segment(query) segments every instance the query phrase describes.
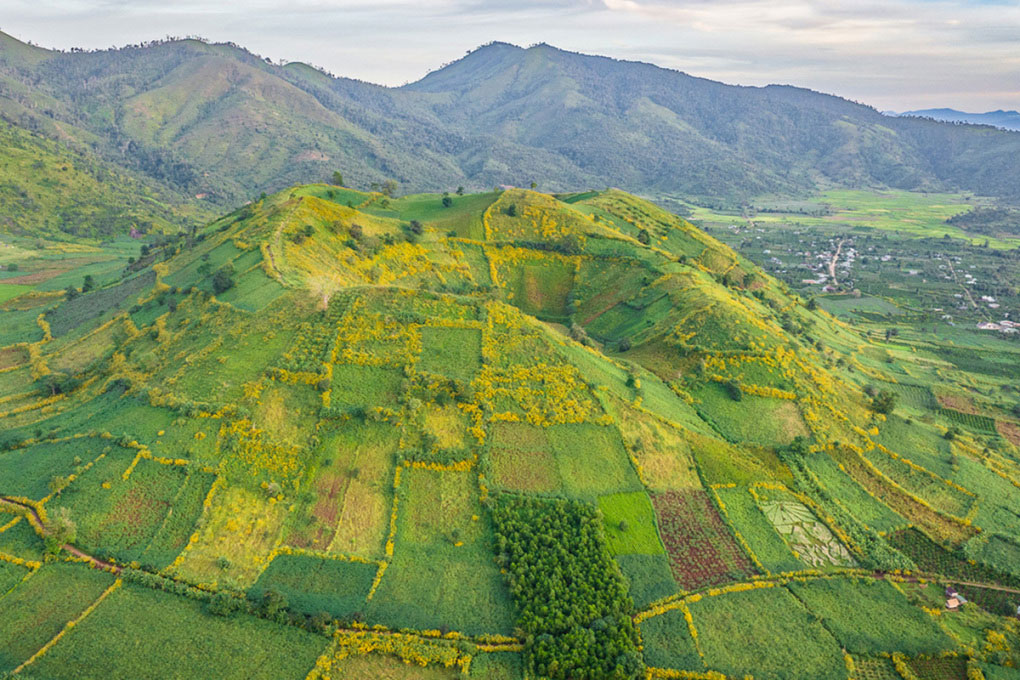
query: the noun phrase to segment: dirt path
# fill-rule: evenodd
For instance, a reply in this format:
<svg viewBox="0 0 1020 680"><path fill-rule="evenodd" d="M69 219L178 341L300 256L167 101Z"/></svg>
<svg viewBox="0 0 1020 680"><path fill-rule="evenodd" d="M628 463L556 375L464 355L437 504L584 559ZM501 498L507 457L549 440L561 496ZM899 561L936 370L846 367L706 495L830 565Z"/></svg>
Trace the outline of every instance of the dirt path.
<svg viewBox="0 0 1020 680"><path fill-rule="evenodd" d="M73 555L88 562L94 566L117 573L121 573L121 567L93 556L70 544L64 544L60 547ZM28 511L34 520L36 525L40 527L45 526L37 510L31 505L10 497L4 496L0 496L0 501L13 505Z"/></svg>
<svg viewBox="0 0 1020 680"><path fill-rule="evenodd" d="M836 268L840 254L846 240L842 239L838 242L836 250L828 265L832 285L837 285Z"/></svg>
<svg viewBox="0 0 1020 680"><path fill-rule="evenodd" d="M964 292L970 303L972 308L977 308L978 306L974 300L968 288L964 284L960 283L957 274L950 258L945 258L954 280L954 282L958 284Z"/></svg>

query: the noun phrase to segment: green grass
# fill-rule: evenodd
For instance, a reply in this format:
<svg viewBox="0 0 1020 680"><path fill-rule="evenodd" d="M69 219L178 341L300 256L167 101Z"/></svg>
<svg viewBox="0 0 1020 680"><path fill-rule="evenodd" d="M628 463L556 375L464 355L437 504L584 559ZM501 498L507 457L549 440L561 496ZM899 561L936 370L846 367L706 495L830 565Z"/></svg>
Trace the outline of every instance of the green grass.
<svg viewBox="0 0 1020 680"><path fill-rule="evenodd" d="M333 371L331 398L333 408L366 408L383 407L392 408L404 376L399 370L372 366L335 365Z"/></svg>
<svg viewBox="0 0 1020 680"><path fill-rule="evenodd" d="M795 596L812 612L821 618L825 626L849 652L863 654L898 651L911 656L921 654L935 655L953 648L954 643L928 614L913 605L890 583L873 579L853 580L842 578L812 580L806 583L791 582L789 587Z"/></svg>
<svg viewBox="0 0 1020 680"><path fill-rule="evenodd" d="M505 584L492 558L493 540L488 518L479 503L474 475L463 472L438 472L408 468L403 471L400 488L396 542L393 559L366 611L370 621L393 625L404 625L421 629L446 628L474 634L508 632L512 625L512 608Z"/></svg>
<svg viewBox="0 0 1020 680"><path fill-rule="evenodd" d="M42 540L28 521L23 518L10 528L0 533L0 553L26 560L41 561L43 557L44 545ZM11 520L11 516L4 514L0 514L0 521L5 523Z"/></svg>
<svg viewBox="0 0 1020 680"><path fill-rule="evenodd" d="M735 487L714 490L724 506L726 519L742 537L764 568L773 573L799 570L804 568L804 563L797 559L776 529L755 503L747 488Z"/></svg>
<svg viewBox="0 0 1020 680"><path fill-rule="evenodd" d="M751 443L766 446L778 446L790 443L795 436L808 434L795 402L744 394L740 401L735 401L728 396L723 386L717 383L709 383L691 392L693 396L702 402L695 407L730 441Z"/></svg>
<svg viewBox="0 0 1020 680"><path fill-rule="evenodd" d="M613 555L631 554L654 555L665 554L656 531L655 516L649 497L645 491L639 491L598 497L598 506L602 513L603 524L610 550Z"/></svg>
<svg viewBox="0 0 1020 680"><path fill-rule="evenodd" d="M3 615L0 619L0 671L10 671L26 660L64 628L67 623L77 617L103 593L114 581L114 577L108 573L69 563L57 562L46 565L0 600Z"/></svg>
<svg viewBox="0 0 1020 680"><path fill-rule="evenodd" d="M792 680L844 680L846 673L839 645L820 623L814 620L806 609L784 588L772 587L706 598L689 606L698 635L698 641L708 667L738 677L750 674L763 677L783 677Z"/></svg>
<svg viewBox="0 0 1020 680"><path fill-rule="evenodd" d="M649 666L661 668L696 671L704 671L705 665L698 653L697 646L691 636L689 628L682 612L678 610L671 610L645 621L641 625L645 661Z"/></svg>
<svg viewBox="0 0 1020 680"><path fill-rule="evenodd" d="M77 472L80 467L98 457L103 450L110 446L106 440L86 438L54 443L44 443L0 453L0 494L40 499L50 493L49 485L54 476L67 477ZM120 450L115 452L111 449L110 456L123 458L130 455Z"/></svg>
<svg viewBox="0 0 1020 680"><path fill-rule="evenodd" d="M481 331L477 329L468 329L437 327L422 327L421 333L422 352L416 367L420 370L443 375L469 383L481 365Z"/></svg>
<svg viewBox="0 0 1020 680"><path fill-rule="evenodd" d="M334 618L345 617L362 610L378 568L374 563L349 562L303 555L289 555L283 554L276 557L261 575L256 583L249 591L249 595L255 599L261 598L266 591L273 590L283 594L292 609L308 614L327 612Z"/></svg>
<svg viewBox="0 0 1020 680"><path fill-rule="evenodd" d="M30 572L30 568L4 561L0 561L0 599L18 585Z"/></svg>
<svg viewBox="0 0 1020 680"><path fill-rule="evenodd" d="M129 679L142 677L185 678L208 677L211 671L218 678L303 679L328 643L326 638L296 628L246 616L218 617L206 613L201 603L163 592L125 584L108 597L96 610L32 666L32 671L43 677L59 680L64 678Z"/></svg>
<svg viewBox="0 0 1020 680"><path fill-rule="evenodd" d="M629 585L628 593L634 603L635 608L639 609L659 599L675 594L677 590L677 584L673 577L668 559L665 554L631 554L616 555L615 559Z"/></svg>
<svg viewBox="0 0 1020 680"><path fill-rule="evenodd" d="M32 289L32 286L22 285L16 284L0 283L0 304L16 297Z"/></svg>
<svg viewBox="0 0 1020 680"><path fill-rule="evenodd" d="M555 458L564 489L571 496L593 500L598 496L609 493L641 489L641 484L624 449L619 433L615 427L586 424L557 425L546 428L546 434Z"/></svg>

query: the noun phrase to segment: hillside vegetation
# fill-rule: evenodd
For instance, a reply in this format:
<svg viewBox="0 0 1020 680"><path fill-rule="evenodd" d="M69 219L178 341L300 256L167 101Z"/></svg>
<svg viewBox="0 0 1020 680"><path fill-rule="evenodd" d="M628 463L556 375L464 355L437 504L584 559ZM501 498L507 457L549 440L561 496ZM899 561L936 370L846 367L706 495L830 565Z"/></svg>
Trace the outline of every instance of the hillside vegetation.
<svg viewBox="0 0 1020 680"><path fill-rule="evenodd" d="M727 246L652 204L619 190L552 195L521 189L466 195L416 194L398 198L312 183L274 193L191 232L146 240L144 255L119 242L76 253L20 245L4 259L38 275L18 281L0 310L0 671L18 677L199 677L334 678L889 678L901 666L916 677L958 677L969 668L999 678L1020 662L1017 622L1008 618L1020 587L1020 457L1016 414L965 403L951 385L991 388L1011 379L952 367L921 346L906 352L870 339L800 298ZM954 583L973 604L945 613L940 584ZM51 273L40 262L63 262L67 269Z"/></svg>
<svg viewBox="0 0 1020 680"><path fill-rule="evenodd" d="M405 87L388 88L330 75L301 63L274 65L234 45L175 40L94 52L63 53L39 50L4 35L0 43L0 115L19 126L100 154L107 161L160 182L189 200L199 193L223 206L298 182L321 181L340 167L350 185L366 188L391 178L410 191L434 191L461 184L477 190L503 184L526 185L534 180L545 190L615 186L646 195L741 200L767 193L797 194L834 186L846 188L891 187L908 190L967 190L1013 200L1020 198L1011 163L1020 148L1019 134L984 127L955 125L911 117L887 117L872 108L835 97L789 86L735 87L647 64L569 53L544 44L525 49L501 43L489 44Z"/></svg>

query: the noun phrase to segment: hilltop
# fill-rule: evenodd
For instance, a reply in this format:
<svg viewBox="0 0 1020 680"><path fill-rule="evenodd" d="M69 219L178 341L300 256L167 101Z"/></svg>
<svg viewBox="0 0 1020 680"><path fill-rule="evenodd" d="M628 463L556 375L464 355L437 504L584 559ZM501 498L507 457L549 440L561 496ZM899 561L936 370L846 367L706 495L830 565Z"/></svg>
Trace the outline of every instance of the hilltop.
<svg viewBox="0 0 1020 680"><path fill-rule="evenodd" d="M502 43L489 44L407 86L390 88L334 76L300 63L274 65L235 45L175 40L94 52L62 53L38 49L4 36L0 43L0 114L12 123L96 154L126 170L153 178L190 202L196 194L222 207L299 182L320 181L339 168L351 187L396 180L405 191L438 191L461 184L475 190L536 182L545 190L614 186L645 195L745 199L766 193L799 194L823 187L967 190L1014 200L1020 195L1010 164L1020 146L1017 134L908 117L892 118L846 99L789 86L735 87L648 64L573 53L545 45L522 48Z"/></svg>
<svg viewBox="0 0 1020 680"><path fill-rule="evenodd" d="M1019 663L1017 627L1004 617L1020 587L1017 418L946 390L967 381L977 394L1010 378L966 373L926 351L909 351L864 337L681 218L618 189L552 195L518 188L475 194L417 194L396 198L321 183L277 191L195 230L148 241L138 259L116 250L104 267L37 276L0 307L0 604L0 670L21 677L199 677L215 667L217 677L667 678L689 673L841 680L853 669L994 669ZM954 583L972 601L962 618L942 617L941 587L922 588L917 579ZM96 272L90 291L53 285L86 271ZM44 253L4 254L28 271ZM49 559L70 553L98 568Z"/></svg>

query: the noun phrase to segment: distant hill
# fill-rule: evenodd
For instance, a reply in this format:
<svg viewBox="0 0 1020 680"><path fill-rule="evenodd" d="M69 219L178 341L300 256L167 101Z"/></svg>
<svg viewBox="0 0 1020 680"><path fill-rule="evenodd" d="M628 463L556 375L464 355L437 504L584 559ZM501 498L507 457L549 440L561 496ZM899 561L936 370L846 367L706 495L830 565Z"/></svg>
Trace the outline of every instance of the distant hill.
<svg viewBox="0 0 1020 680"><path fill-rule="evenodd" d="M741 199L765 193L797 194L823 185L860 188L882 186L912 190L959 189L1020 199L1020 185L1012 171L1020 146L1019 135L986 128L964 127L911 117L889 118L869 106L791 86L735 87L647 64L576 54L542 44L525 49L502 43L489 44L405 87L390 88L333 76L303 64L275 65L235 45L185 40L164 41L95 52L64 53L37 49L5 36L0 41L0 115L19 126L95 153L128 171L143 174L191 201L197 193L224 206L299 182L320 181L339 168L350 186L366 187L391 178L399 182L401 192L537 184L545 190L614 186L648 195L677 195Z"/></svg>
<svg viewBox="0 0 1020 680"><path fill-rule="evenodd" d="M895 115L929 118L939 121L965 123L980 125L987 125L1013 131L1020 131L1020 112L1013 110L1006 111L1000 110L982 113L970 113L948 108L936 108L903 112Z"/></svg>

